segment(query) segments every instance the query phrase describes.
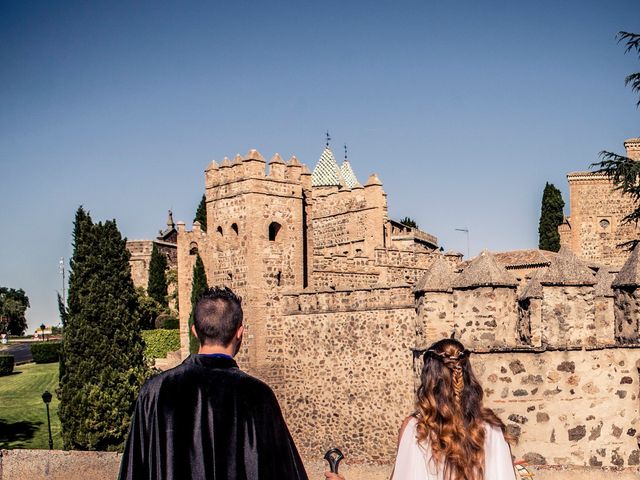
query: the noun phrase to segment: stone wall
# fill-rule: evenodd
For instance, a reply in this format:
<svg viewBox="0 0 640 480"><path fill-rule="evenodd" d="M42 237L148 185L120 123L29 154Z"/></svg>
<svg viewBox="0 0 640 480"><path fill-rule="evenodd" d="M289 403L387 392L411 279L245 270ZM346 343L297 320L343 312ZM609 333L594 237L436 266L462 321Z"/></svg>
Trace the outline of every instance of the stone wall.
<svg viewBox="0 0 640 480"><path fill-rule="evenodd" d="M593 286L543 286L542 319L542 345L551 345L556 347L591 346L596 345L595 311L594 290Z"/></svg>
<svg viewBox="0 0 640 480"><path fill-rule="evenodd" d="M313 293L287 298L287 314L284 318L285 332L283 351L286 360L284 372L287 388L281 397L284 412L292 433L305 456L313 457L337 444L353 461L388 462L394 457L398 429L403 419L413 410L412 352L411 344L415 326L415 316L412 293L408 287L395 288Z"/></svg>
<svg viewBox="0 0 640 480"><path fill-rule="evenodd" d="M517 328L518 318L515 288L477 287L453 291L454 324L457 336L468 348L490 348L516 346L518 341Z"/></svg>
<svg viewBox="0 0 640 480"><path fill-rule="evenodd" d="M126 242L126 247L131 256L129 261L132 279L135 287L142 287L146 289L148 284L148 269L153 247L153 240L130 240Z"/></svg>
<svg viewBox="0 0 640 480"><path fill-rule="evenodd" d="M121 454L106 452L95 452L75 451L71 452L42 450L0 450L0 480L116 480L119 468ZM599 480L613 476L618 480L630 480L638 478L639 473L637 468L578 467L564 466L536 466L531 468L537 480ZM340 465L340 472L349 480L389 480L392 465L383 465L354 463L347 457ZM302 458L310 479L319 479L327 469L327 463L320 459L323 452L317 452L313 457Z"/></svg>
<svg viewBox="0 0 640 480"><path fill-rule="evenodd" d="M624 196L612 188L612 184L605 176L591 172L578 172L567 175L570 193L570 216L567 223L562 225L560 231L563 244L567 244L579 256L584 260L597 262L615 268L620 268L628 256L627 251L616 246L638 237L638 228L633 224L623 224L623 218L634 209L633 199Z"/></svg>
<svg viewBox="0 0 640 480"><path fill-rule="evenodd" d="M500 352L472 355L473 366L485 390L485 401L506 423L510 432L519 438L520 443L512 448L515 455L535 464L584 465L595 466L636 466L640 464L640 452L637 439L640 419L638 396L640 392L639 383L640 349L613 348L609 349L535 352Z"/></svg>

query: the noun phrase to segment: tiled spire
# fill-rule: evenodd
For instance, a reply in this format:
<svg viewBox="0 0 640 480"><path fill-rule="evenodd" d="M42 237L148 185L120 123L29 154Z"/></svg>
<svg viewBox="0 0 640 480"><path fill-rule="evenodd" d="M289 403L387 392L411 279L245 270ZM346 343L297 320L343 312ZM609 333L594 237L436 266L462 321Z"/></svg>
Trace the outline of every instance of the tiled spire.
<svg viewBox="0 0 640 480"><path fill-rule="evenodd" d="M312 186L316 187L325 186L334 186L341 187L345 185L345 182L342 176L340 168L338 166L333 153L327 145L322 153L312 175Z"/></svg>

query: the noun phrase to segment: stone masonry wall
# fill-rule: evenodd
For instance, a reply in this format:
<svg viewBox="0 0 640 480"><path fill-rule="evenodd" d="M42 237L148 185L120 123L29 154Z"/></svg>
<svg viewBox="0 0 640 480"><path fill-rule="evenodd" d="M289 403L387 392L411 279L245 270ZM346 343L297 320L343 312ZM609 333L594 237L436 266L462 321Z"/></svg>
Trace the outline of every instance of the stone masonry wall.
<svg viewBox="0 0 640 480"><path fill-rule="evenodd" d="M513 448L514 455L535 464L560 464L600 466L632 466L640 464L640 452L637 439L640 419L638 396L640 349L617 348L613 349L506 353L490 353L471 355L474 369L485 390L485 403L495 411L507 425L510 432L521 439Z"/></svg>
<svg viewBox="0 0 640 480"><path fill-rule="evenodd" d="M470 289L454 290L453 297L454 319L457 336L468 348L491 348L511 346L516 346L518 342L517 330L518 316L515 288L478 287Z"/></svg>
<svg viewBox="0 0 640 480"><path fill-rule="evenodd" d="M638 296L640 293L637 288L631 288L627 287L614 290L615 299L614 308L615 338L622 343L637 343L639 338L640 331L637 319L640 318L640 302Z"/></svg>
<svg viewBox="0 0 640 480"><path fill-rule="evenodd" d="M140 287L147 288L148 280L148 270L152 252L153 245L153 241L149 240L131 240L126 242L126 247L130 254L131 255L129 263L131 268L131 276L135 287Z"/></svg>
<svg viewBox="0 0 640 480"><path fill-rule="evenodd" d="M623 224L622 218L633 210L633 202L630 198L622 196L619 192L613 191L611 183L605 178L587 172L583 175L573 174L568 175L570 191L570 221L571 229L569 235L563 230L563 243L567 242L575 253L584 260L598 262L616 268L620 268L628 256L627 250L616 247L622 243L637 238L638 228L632 224Z"/></svg>
<svg viewBox="0 0 640 480"><path fill-rule="evenodd" d="M288 314L283 318L285 326L284 349L286 390L280 398L289 427L304 456L316 457L332 446L338 446L354 462L390 463L394 457L398 429L403 419L413 410L412 340L415 329L415 315L411 290L406 288L316 293L288 297L287 302Z"/></svg>
<svg viewBox="0 0 640 480"><path fill-rule="evenodd" d="M592 346L596 344L595 316L595 309L594 290L592 286L543 286L544 297L542 304L542 345L551 345L555 347Z"/></svg>
<svg viewBox="0 0 640 480"><path fill-rule="evenodd" d="M312 210L313 238L313 244L317 254L326 251L333 253L356 254L360 253L364 250L365 233L368 223L368 218L372 213L372 207L367 204L363 189L332 193L325 196L318 196L314 198Z"/></svg>

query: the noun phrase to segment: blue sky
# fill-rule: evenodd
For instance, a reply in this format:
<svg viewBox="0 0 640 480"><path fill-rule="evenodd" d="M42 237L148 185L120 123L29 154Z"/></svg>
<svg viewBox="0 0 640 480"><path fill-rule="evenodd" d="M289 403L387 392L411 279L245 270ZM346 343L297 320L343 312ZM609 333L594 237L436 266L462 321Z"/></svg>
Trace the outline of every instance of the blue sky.
<svg viewBox="0 0 640 480"><path fill-rule="evenodd" d="M277 152L286 158L294 154L312 169L322 151L326 129L331 133L337 158L347 142L350 160L361 182L375 171L384 183L391 218L413 217L447 249L466 251L466 237L454 228L469 228L472 256L482 249L504 250L536 247L541 192L547 180L560 188L567 203L566 172L587 169L602 148L621 152L624 139L640 135L634 94L622 84L626 74L640 70L638 59L614 41L618 30L640 31L640 3L636 1L433 1L309 2L290 2L38 2L0 1L0 225L0 285L25 289L31 300L29 326L57 322L55 294L61 287L58 258L70 256L72 221L77 206L84 205L96 220L115 218L123 234L131 239L152 238L165 222L167 209L172 208L176 219L190 223L203 189L203 170L210 161L257 148L267 159Z"/></svg>

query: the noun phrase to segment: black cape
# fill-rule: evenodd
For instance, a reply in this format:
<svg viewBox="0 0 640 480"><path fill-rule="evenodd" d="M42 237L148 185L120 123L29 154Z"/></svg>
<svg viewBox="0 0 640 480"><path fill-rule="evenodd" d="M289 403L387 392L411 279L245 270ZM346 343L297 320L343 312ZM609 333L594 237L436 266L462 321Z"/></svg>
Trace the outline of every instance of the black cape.
<svg viewBox="0 0 640 480"><path fill-rule="evenodd" d="M233 359L192 355L179 366L155 376L144 384L136 404L120 470L119 480L172 479L266 480L308 480L302 462L282 416L276 397L265 383L241 371Z"/></svg>

